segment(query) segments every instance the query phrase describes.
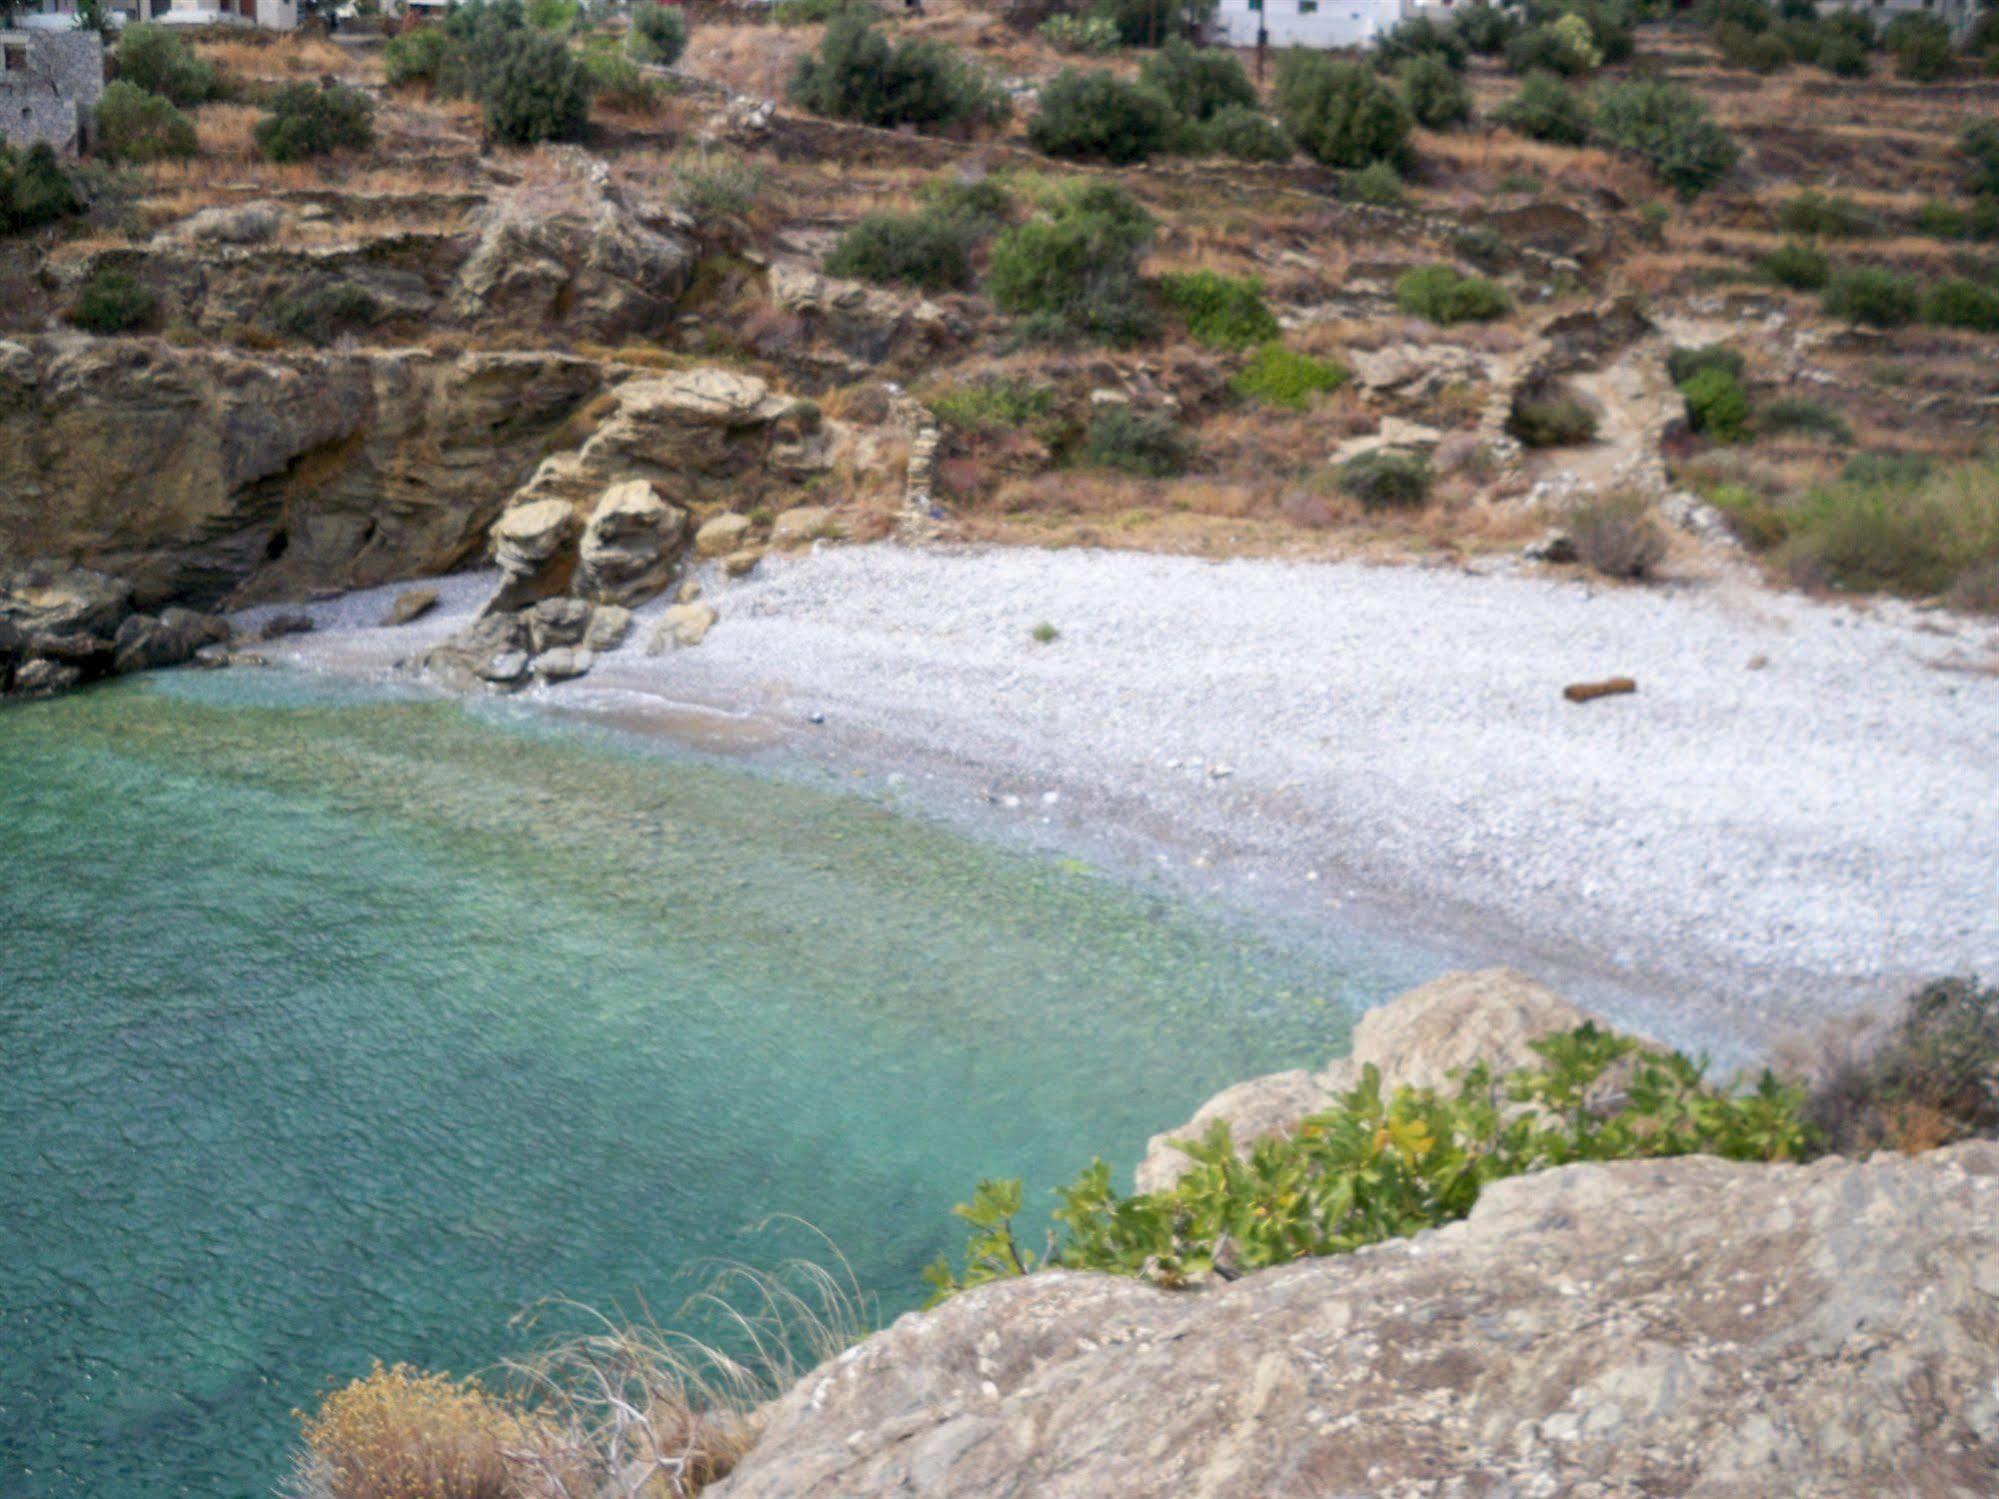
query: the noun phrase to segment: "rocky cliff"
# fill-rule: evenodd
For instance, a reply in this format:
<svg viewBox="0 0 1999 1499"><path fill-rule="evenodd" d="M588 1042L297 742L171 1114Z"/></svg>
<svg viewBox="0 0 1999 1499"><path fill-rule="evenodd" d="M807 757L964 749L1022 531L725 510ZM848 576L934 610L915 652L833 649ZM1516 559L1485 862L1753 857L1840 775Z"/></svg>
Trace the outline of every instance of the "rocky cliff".
<svg viewBox="0 0 1999 1499"><path fill-rule="evenodd" d="M1495 1183L1465 1222L1353 1255L1305 1262L1197 1293L1172 1293L1107 1275L1044 1274L985 1288L899 1322L808 1377L776 1406L762 1439L717 1499L809 1499L814 1496L1082 1499L1322 1499L1336 1495L1987 1495L1999 1490L1999 1146L1981 1141L1917 1158L1829 1159L1807 1167L1743 1166L1702 1158L1572 1167Z"/></svg>
<svg viewBox="0 0 1999 1499"><path fill-rule="evenodd" d="M956 1499L1319 1499L1349 1495L1979 1495L1999 1492L1999 1143L1977 1142L1926 1155L1771 1167L1696 1157L1567 1167L1490 1184L1467 1220L1404 1240L1176 1292L1109 1275L1050 1271L973 1290L875 1335L808 1376L771 1409L759 1444L716 1494L731 1499L906 1495ZM1242 1137L1291 1129L1373 1063L1391 1081L1434 1086L1471 1062L1532 1063L1531 1041L1591 1018L1522 974L1497 970L1449 975L1369 1013L1354 1052L1322 1073L1281 1073L1221 1093L1187 1127L1157 1138L1139 1186L1168 1185L1177 1174L1169 1142L1225 1117Z"/></svg>

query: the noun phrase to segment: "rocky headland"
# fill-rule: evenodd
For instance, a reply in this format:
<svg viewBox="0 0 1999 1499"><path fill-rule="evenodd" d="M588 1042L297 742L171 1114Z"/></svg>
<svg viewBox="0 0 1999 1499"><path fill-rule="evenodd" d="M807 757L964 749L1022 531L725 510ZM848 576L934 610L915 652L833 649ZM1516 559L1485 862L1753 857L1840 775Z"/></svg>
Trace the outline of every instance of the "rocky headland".
<svg viewBox="0 0 1999 1499"><path fill-rule="evenodd" d="M810 1499L823 1495L1129 1497L1521 1494L1525 1495L1984 1494L1999 1478L1999 1146L1982 1140L1921 1155L1752 1166L1703 1157L1567 1166L1489 1184L1467 1219L1402 1240L1173 1292L1111 1275L1046 1272L968 1291L865 1340L811 1374L762 1415L760 1437L734 1475L708 1492L732 1499ZM1237 1140L1293 1129L1371 1064L1391 1083L1440 1087L1471 1061L1529 1062L1528 1043L1591 1018L1521 974L1457 973L1401 997L1364 1018L1353 1053L1316 1078L1290 1073L1227 1091L1155 1146L1138 1172L1141 1191L1171 1184L1162 1157L1217 1117L1237 1125Z"/></svg>

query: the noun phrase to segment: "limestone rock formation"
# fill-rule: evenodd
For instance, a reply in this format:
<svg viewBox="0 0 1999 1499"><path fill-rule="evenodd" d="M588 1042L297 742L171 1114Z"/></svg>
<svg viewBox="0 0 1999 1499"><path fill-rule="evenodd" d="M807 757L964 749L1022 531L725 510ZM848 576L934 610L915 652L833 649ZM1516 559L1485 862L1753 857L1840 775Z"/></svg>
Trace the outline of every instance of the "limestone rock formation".
<svg viewBox="0 0 1999 1499"><path fill-rule="evenodd" d="M393 601L383 620L385 627L397 627L413 622L432 611L440 600L437 589L424 587L407 590L399 594Z"/></svg>
<svg viewBox="0 0 1999 1499"><path fill-rule="evenodd" d="M696 253L685 239L655 231L611 201L584 212L550 217L526 198L505 201L483 211L477 241L459 268L449 301L451 315L466 323L493 320L536 329L560 329L576 337L615 339L649 331L665 321L690 279Z"/></svg>
<svg viewBox="0 0 1999 1499"><path fill-rule="evenodd" d="M230 632L225 621L184 608L170 607L155 615L133 612L131 587L119 579L86 569L39 564L0 573L0 695L38 696L60 691L93 678L188 662L205 646L226 640Z"/></svg>
<svg viewBox="0 0 1999 1499"><path fill-rule="evenodd" d="M928 1313L910 1315L807 1376L770 1410L762 1438L714 1499L808 1499L887 1494L959 1499L1189 1499L1320 1499L1336 1495L1980 1495L1999 1486L1999 1144L1980 1141L1921 1156L1769 1167L1698 1158L1565 1167L1489 1185L1467 1221L1355 1254L1302 1262L1197 1292L1167 1292L1132 1279L1074 1273L1042 1274L969 1292Z"/></svg>
<svg viewBox="0 0 1999 1499"><path fill-rule="evenodd" d="M418 352L259 356L224 347L179 348L156 340L53 337L0 347L0 565L53 556L129 582L136 607L240 605L301 596L318 587L365 587L450 569L478 555L492 521L556 433L605 382L605 368L592 361L552 353L437 355Z"/></svg>
<svg viewBox="0 0 1999 1499"><path fill-rule="evenodd" d="M636 479L608 487L596 504L584 531L579 552L578 592L601 603L629 606L643 602L664 590L675 568L686 519L684 512L662 501L649 481Z"/></svg>
<svg viewBox="0 0 1999 1499"><path fill-rule="evenodd" d="M1364 1014L1356 1025L1352 1053L1315 1075L1299 1069L1238 1083L1207 1101L1184 1126L1153 1137L1134 1177L1140 1192L1168 1189L1183 1175L1191 1161L1172 1141L1199 1139L1215 1120L1227 1121L1238 1148L1245 1150L1257 1137L1288 1132L1310 1114L1324 1110L1355 1085L1367 1064L1379 1068L1386 1086L1444 1087L1451 1072L1485 1061L1501 1072L1535 1062L1529 1042L1576 1027L1593 1018L1539 983L1511 969L1451 973Z"/></svg>
<svg viewBox="0 0 1999 1499"><path fill-rule="evenodd" d="M747 516L731 512L723 512L712 517L701 525L695 535L694 543L697 554L704 558L722 557L742 548L753 526Z"/></svg>
<svg viewBox="0 0 1999 1499"><path fill-rule="evenodd" d="M771 544L777 548L802 547L828 534L833 523L832 511L824 507L805 505L785 511L776 518L771 528Z"/></svg>
<svg viewBox="0 0 1999 1499"><path fill-rule="evenodd" d="M691 600L673 605L664 611L648 645L648 654L660 654L669 648L697 646L702 642L719 617L714 607L704 602Z"/></svg>

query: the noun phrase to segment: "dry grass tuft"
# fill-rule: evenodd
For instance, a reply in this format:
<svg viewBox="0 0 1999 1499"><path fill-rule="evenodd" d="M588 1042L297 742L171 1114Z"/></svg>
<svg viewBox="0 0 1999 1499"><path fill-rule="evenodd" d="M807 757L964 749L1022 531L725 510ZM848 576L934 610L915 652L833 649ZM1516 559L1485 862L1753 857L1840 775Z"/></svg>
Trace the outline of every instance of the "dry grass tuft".
<svg viewBox="0 0 1999 1499"><path fill-rule="evenodd" d="M478 1382L377 1364L371 1374L329 1394L316 1414L300 1416L304 1441L289 1492L299 1499L689 1499L728 1474L756 1440L758 1409L808 1371L873 1330L875 1312L844 1259L825 1244L837 1268L790 1260L771 1273L728 1265L681 1310L721 1327L720 1340L735 1351L646 1323L628 1325L568 1303L547 1303L527 1319L581 1316L587 1331L558 1339L535 1357L509 1362L506 1394L490 1394Z"/></svg>

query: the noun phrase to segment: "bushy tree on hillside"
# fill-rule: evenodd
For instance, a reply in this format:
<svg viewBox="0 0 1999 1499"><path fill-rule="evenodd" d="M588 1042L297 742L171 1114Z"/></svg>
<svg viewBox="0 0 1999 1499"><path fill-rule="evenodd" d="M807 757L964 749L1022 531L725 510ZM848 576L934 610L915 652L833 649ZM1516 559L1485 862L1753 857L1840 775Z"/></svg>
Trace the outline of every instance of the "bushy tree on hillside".
<svg viewBox="0 0 1999 1499"><path fill-rule="evenodd" d="M1112 21L1124 46L1160 47L1172 38L1197 38L1203 34L1215 10L1215 0L1095 0L1090 14Z"/></svg>
<svg viewBox="0 0 1999 1499"><path fill-rule="evenodd" d="M1042 87L1038 109L1027 135L1034 148L1052 156L1081 160L1094 160L1120 165L1144 160L1169 146L1180 123L1168 101L1150 88L1130 84L1106 72L1068 69Z"/></svg>
<svg viewBox="0 0 1999 1499"><path fill-rule="evenodd" d="M1636 80L1599 89L1595 101L1593 133L1607 144L1644 159L1660 179L1688 198L1714 185L1734 165L1740 151L1730 136L1708 118L1706 107L1697 96L1679 85L1649 80Z"/></svg>
<svg viewBox="0 0 1999 1499"><path fill-rule="evenodd" d="M254 139L265 158L279 162L291 162L327 154L335 150L365 150L373 141L371 101L358 91L329 81L317 86L302 83L286 85L273 97L269 113L254 126Z"/></svg>
<svg viewBox="0 0 1999 1499"><path fill-rule="evenodd" d="M1257 94L1234 55L1223 49L1197 49L1176 38L1145 60L1140 69L1140 83L1166 99L1179 113L1191 120L1206 121L1225 108L1257 106Z"/></svg>
<svg viewBox="0 0 1999 1499"><path fill-rule="evenodd" d="M1275 94L1279 114L1288 132L1303 150L1324 165L1354 169L1382 160L1400 168L1409 164L1410 116L1400 99L1365 66L1321 53L1293 50L1280 59Z"/></svg>
<svg viewBox="0 0 1999 1499"><path fill-rule="evenodd" d="M585 72L564 41L536 28L513 29L483 60L475 80L486 132L493 139L513 146L547 140L575 140L587 129L589 85Z"/></svg>
<svg viewBox="0 0 1999 1499"><path fill-rule="evenodd" d="M0 234L14 234L37 228L80 212L83 205L75 185L48 142L38 142L23 152L0 143Z"/></svg>
<svg viewBox="0 0 1999 1499"><path fill-rule="evenodd" d="M1396 73L1405 104L1416 123L1430 129L1443 129L1469 120L1472 112L1472 98L1462 79L1434 54L1425 54L1402 61Z"/></svg>
<svg viewBox="0 0 1999 1499"><path fill-rule="evenodd" d="M884 127L905 125L934 129L1002 122L1008 111L1007 96L953 50L934 40L916 39L890 42L866 12L849 10L836 15L826 28L819 50L800 57L787 87L792 102L814 114Z"/></svg>
<svg viewBox="0 0 1999 1499"><path fill-rule="evenodd" d="M126 82L184 108L207 102L218 95L219 81L213 65L193 53L183 38L161 25L141 24L127 27L120 35L117 51L118 76Z"/></svg>
<svg viewBox="0 0 1999 1499"><path fill-rule="evenodd" d="M1495 115L1500 124L1528 138L1563 145L1581 145L1588 137L1591 122L1589 109L1583 97L1556 75L1544 71L1527 76L1516 94L1499 108Z"/></svg>
<svg viewBox="0 0 1999 1499"><path fill-rule="evenodd" d="M1138 267L1155 227L1151 215L1125 191L1111 183L1091 183L1068 194L1048 215L1005 230L994 242L985 286L998 309L1025 319L1029 334L1054 338L1080 337L1106 343L1127 344L1151 335L1157 323L1139 284Z"/></svg>
<svg viewBox="0 0 1999 1499"><path fill-rule="evenodd" d="M686 22L680 6L641 0L632 12L630 29L626 41L626 50L636 61L670 67L684 52L688 35Z"/></svg>
<svg viewBox="0 0 1999 1499"><path fill-rule="evenodd" d="M108 161L134 164L195 155L198 141L192 120L163 97L121 80L109 84L97 104L94 154Z"/></svg>

